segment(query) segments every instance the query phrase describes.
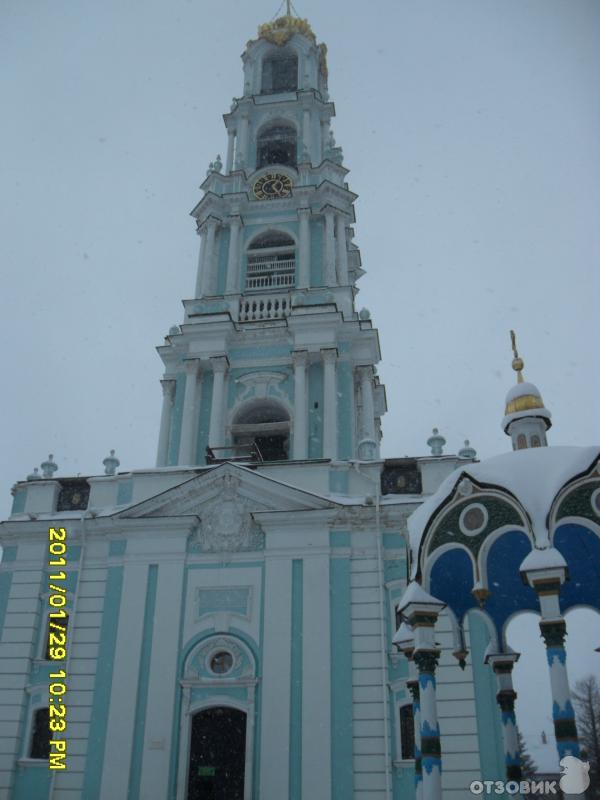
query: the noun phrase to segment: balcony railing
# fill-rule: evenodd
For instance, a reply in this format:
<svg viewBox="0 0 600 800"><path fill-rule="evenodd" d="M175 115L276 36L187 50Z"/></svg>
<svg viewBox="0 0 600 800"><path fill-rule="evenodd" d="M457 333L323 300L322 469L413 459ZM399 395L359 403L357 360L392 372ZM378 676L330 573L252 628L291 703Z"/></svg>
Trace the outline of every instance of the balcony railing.
<svg viewBox="0 0 600 800"><path fill-rule="evenodd" d="M265 294L260 295L240 298L239 307L239 322L247 322L265 320L281 319L289 315L291 310L290 296L287 294L279 294L275 295Z"/></svg>
<svg viewBox="0 0 600 800"><path fill-rule="evenodd" d="M271 256L252 256L248 258L246 281L246 290L260 290L292 287L295 282L295 256L285 258Z"/></svg>

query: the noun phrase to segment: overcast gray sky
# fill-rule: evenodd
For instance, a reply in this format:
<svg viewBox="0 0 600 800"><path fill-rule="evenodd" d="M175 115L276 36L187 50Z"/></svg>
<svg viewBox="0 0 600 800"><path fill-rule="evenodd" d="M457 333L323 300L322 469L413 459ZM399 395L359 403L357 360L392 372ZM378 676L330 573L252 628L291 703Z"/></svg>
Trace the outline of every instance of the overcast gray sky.
<svg viewBox="0 0 600 800"><path fill-rule="evenodd" d="M345 155L351 188L358 192L356 236L366 269L357 303L368 307L380 331L389 410L384 420L384 455L422 455L433 424L448 437L447 452L456 452L467 435L483 458L508 449L509 442L500 429L504 395L513 382L508 330L516 327L528 378L538 384L555 420L549 439L555 444L586 444L600 441L597 408L600 385L598 323L600 233L599 3L580 0L418 0L370 3L299 0L296 5L329 48L330 90L338 115L334 128ZM1 322L6 355L3 416L2 509L8 508L10 486L53 451L62 474L97 474L109 449L115 447L125 469L153 465L158 432L161 364L154 350L171 325L182 320L181 298L192 295L199 241L188 213L198 200L207 163L226 148L222 114L242 88L240 55L248 38L277 11L277 0L180 1L3 0L0 38L2 205L0 216L0 255L4 278Z"/></svg>
<svg viewBox="0 0 600 800"><path fill-rule="evenodd" d="M344 150L351 188L358 193L356 236L367 272L357 302L369 308L380 331L389 410L384 420L384 456L422 455L434 424L448 437L447 452L455 452L468 436L483 458L507 450L510 444L500 428L505 393L513 383L508 330L516 328L527 379L537 383L554 420L551 444L599 443L600 153L599 45L600 3L590 0L382 0L376 2L297 0L296 6L329 48L330 90L338 115L333 129ZM181 298L192 296L199 243L188 211L196 204L207 164L226 149L222 115L242 89L241 53L247 40L277 11L277 1L122 0L1 0L0 11L1 176L0 248L3 282L1 324L5 346L0 513L8 513L10 486L53 452L63 475L97 474L110 448L116 448L124 469L153 465L158 434L161 364L154 350L171 325L182 320Z"/></svg>

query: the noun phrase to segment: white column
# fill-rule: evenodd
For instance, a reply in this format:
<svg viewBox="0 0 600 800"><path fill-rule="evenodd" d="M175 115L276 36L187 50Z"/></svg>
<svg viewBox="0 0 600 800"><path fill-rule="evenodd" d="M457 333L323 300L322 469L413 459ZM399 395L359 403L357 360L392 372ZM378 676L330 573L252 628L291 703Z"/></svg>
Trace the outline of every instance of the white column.
<svg viewBox="0 0 600 800"><path fill-rule="evenodd" d="M202 275L198 277L201 284L201 291L199 294L204 297L212 294L214 290L214 263L215 239L217 220L213 218L209 218L206 223L206 241L204 249L202 265L200 267Z"/></svg>
<svg viewBox="0 0 600 800"><path fill-rule="evenodd" d="M357 371L360 382L361 392L361 411L359 429L358 457L363 460L372 460L378 457L378 445L375 427L375 417L373 387L373 368L370 366L361 366Z"/></svg>
<svg viewBox="0 0 600 800"><path fill-rule="evenodd" d="M515 712L515 702L517 695L513 688L512 673L513 667L520 657L519 653L512 652L504 654L491 654L486 657L486 662L491 665L497 678L498 690L496 697L501 713L506 775L506 781L520 781L522 777L521 761Z"/></svg>
<svg viewBox="0 0 600 800"><path fill-rule="evenodd" d="M334 208L328 207L324 210L325 222L325 251L324 278L325 285L331 287L336 285L335 268L335 248L334 225Z"/></svg>
<svg viewBox="0 0 600 800"><path fill-rule="evenodd" d="M348 285L348 256L346 236L346 220L344 215L338 214L336 218L337 257L338 273L338 281L340 285L344 286Z"/></svg>
<svg viewBox="0 0 600 800"><path fill-rule="evenodd" d="M239 237L241 225L241 218L237 215L230 216L230 236L226 286L226 293L230 294L239 291Z"/></svg>
<svg viewBox="0 0 600 800"><path fill-rule="evenodd" d="M320 127L320 133L321 131L320 140L320 146L321 162L325 157L325 150L327 145L328 131L328 121L321 118Z"/></svg>
<svg viewBox="0 0 600 800"><path fill-rule="evenodd" d="M294 370L294 413L293 458L297 460L307 459L308 451L308 397L306 375L306 369L308 361L308 351L297 351L292 354Z"/></svg>
<svg viewBox="0 0 600 800"><path fill-rule="evenodd" d="M175 389L175 381L166 379L161 381L163 396L157 458L157 467L167 466L169 440L173 402Z"/></svg>
<svg viewBox="0 0 600 800"><path fill-rule="evenodd" d="M213 370L213 384L209 434L208 443L209 447L222 447L224 440L224 425L223 421L225 406L225 373L228 366L228 360L224 355L211 358Z"/></svg>
<svg viewBox="0 0 600 800"><path fill-rule="evenodd" d="M324 400L323 429L323 457L333 459L337 458L337 399L336 370L337 350L333 348L321 350L323 360L324 378L323 382Z"/></svg>
<svg viewBox="0 0 600 800"><path fill-rule="evenodd" d="M411 678L406 684L412 696L414 739L415 771L415 792L416 800L422 800L423 793L421 755L421 723L419 682L411 655L409 659L409 675Z"/></svg>
<svg viewBox="0 0 600 800"><path fill-rule="evenodd" d="M207 235L205 226L203 226L198 228L198 233L200 237L200 246L196 280L194 297L199 299L202 295L203 279L203 265L205 260L206 242Z"/></svg>
<svg viewBox="0 0 600 800"><path fill-rule="evenodd" d="M309 159L312 165L312 145L310 131L310 112L308 108L303 109L303 145L309 155Z"/></svg>
<svg viewBox="0 0 600 800"><path fill-rule="evenodd" d="M299 224L299 258L298 281L298 288L308 288L310 285L310 249L311 245L310 236L310 215L311 213L309 208L298 208Z"/></svg>
<svg viewBox="0 0 600 800"><path fill-rule="evenodd" d="M226 174L230 174L233 168L233 162L235 139L236 134L235 129L230 128L228 131L228 143L226 161Z"/></svg>
<svg viewBox="0 0 600 800"><path fill-rule="evenodd" d="M241 162L243 168L248 165L248 131L249 123L247 115L242 115L240 121L240 132L238 137L237 156L237 160Z"/></svg>
<svg viewBox="0 0 600 800"><path fill-rule="evenodd" d="M185 366L186 370L186 380L184 396L180 442L178 465L191 465L195 464L195 446L194 438L197 404L198 361L195 359L187 361Z"/></svg>

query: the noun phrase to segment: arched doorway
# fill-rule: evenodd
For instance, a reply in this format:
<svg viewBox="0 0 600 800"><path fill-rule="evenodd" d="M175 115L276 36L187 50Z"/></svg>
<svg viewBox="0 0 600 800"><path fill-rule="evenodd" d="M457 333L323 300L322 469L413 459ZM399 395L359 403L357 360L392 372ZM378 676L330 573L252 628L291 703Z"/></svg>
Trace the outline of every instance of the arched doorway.
<svg viewBox="0 0 600 800"><path fill-rule="evenodd" d="M246 745L246 714L238 709L222 706L218 706L201 710L193 715L190 745L187 800L244 800L244 790Z"/></svg>

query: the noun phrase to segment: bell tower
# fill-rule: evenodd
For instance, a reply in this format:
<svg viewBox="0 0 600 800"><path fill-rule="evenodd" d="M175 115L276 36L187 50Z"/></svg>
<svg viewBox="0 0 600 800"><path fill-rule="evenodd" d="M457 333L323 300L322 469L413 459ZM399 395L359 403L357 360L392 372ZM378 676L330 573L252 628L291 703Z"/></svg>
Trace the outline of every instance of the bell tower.
<svg viewBox="0 0 600 800"><path fill-rule="evenodd" d="M192 212L201 241L194 296L184 301L184 323L173 327L158 351L164 363L163 400L157 466L206 464L206 460L255 459L265 461L328 459L373 460L379 458L380 420L386 409L385 393L374 368L380 357L378 337L367 310L355 310L356 282L363 274L359 250L353 241L355 195L348 187L341 146L337 146L330 126L335 110L327 91L327 46L318 43L308 22L289 14L262 26L243 52L243 93L224 116L227 138L225 165L219 156L211 163L201 187L203 196Z"/></svg>

